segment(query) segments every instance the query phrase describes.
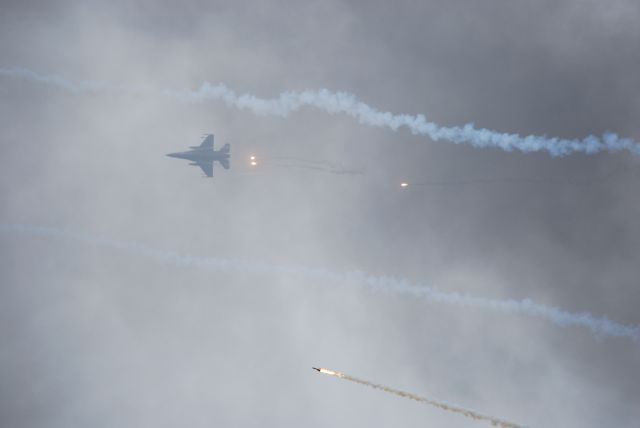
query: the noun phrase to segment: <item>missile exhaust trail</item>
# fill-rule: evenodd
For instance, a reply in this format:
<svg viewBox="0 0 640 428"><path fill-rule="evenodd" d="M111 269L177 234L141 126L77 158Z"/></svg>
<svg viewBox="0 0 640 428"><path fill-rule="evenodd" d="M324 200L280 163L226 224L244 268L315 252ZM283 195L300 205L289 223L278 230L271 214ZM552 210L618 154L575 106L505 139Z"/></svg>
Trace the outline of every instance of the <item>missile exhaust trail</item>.
<svg viewBox="0 0 640 428"><path fill-rule="evenodd" d="M450 412L460 414L478 421L485 421L489 422L494 426L498 426L504 428L522 428L522 426L491 416L484 415L471 410L458 407L426 398L410 393L395 389L379 384L377 384L348 375L344 373L324 368L316 368L312 368L320 373L325 374L383 391L404 398L406 398L430 405Z"/></svg>
<svg viewBox="0 0 640 428"><path fill-rule="evenodd" d="M274 274L297 275L312 279L335 282L347 282L365 285L371 289L396 295L404 295L424 299L431 302L467 307L473 307L495 311L541 318L563 327L571 326L586 328L597 336L604 335L629 338L636 341L640 340L640 326L621 324L605 317L599 318L585 312L579 313L566 311L555 307L542 305L528 299L520 300L506 299L498 300L454 292L443 291L434 287L413 284L404 279L366 274L360 271L338 272L301 266L277 265L233 259L209 257L198 257L150 247L134 242L106 239L58 228L29 225L0 223L0 232L65 239L92 245L115 249L157 260L161 262L183 267L197 267L218 271L263 274Z"/></svg>
<svg viewBox="0 0 640 428"><path fill-rule="evenodd" d="M616 133L606 132L600 137L590 135L581 139L566 139L541 135L532 135L524 136L475 127L473 123L460 126L447 127L428 121L424 115L397 114L378 110L361 101L353 94L346 92L332 92L326 89L282 92L278 97L270 99L259 98L251 94L238 94L223 83L215 85L205 81L197 90L187 89L155 89L149 86L138 86L116 85L106 82L83 81L76 83L54 75L44 75L25 68L11 67L0 67L0 75L53 86L75 94L104 92L137 95L158 95L187 102L223 101L227 106L242 110L249 110L258 115L270 115L284 117L305 107L313 107L331 114L344 114L353 118L363 125L387 128L396 131L400 128L405 128L415 135L427 136L435 141L443 140L458 144L468 144L477 148L497 148L507 151L517 150L526 153L544 151L555 157L578 153L593 154L603 152L616 152L627 151L633 154L640 154L640 144L631 138L620 138Z"/></svg>

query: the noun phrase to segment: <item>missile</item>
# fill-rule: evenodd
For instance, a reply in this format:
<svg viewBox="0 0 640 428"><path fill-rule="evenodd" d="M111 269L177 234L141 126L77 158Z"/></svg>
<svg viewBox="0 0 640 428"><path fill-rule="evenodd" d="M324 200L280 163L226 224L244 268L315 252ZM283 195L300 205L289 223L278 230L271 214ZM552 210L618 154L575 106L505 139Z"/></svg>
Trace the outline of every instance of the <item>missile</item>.
<svg viewBox="0 0 640 428"><path fill-rule="evenodd" d="M312 367L312 369L320 373L329 375L339 377L341 378L345 376L343 373L337 372L329 369L323 368Z"/></svg>

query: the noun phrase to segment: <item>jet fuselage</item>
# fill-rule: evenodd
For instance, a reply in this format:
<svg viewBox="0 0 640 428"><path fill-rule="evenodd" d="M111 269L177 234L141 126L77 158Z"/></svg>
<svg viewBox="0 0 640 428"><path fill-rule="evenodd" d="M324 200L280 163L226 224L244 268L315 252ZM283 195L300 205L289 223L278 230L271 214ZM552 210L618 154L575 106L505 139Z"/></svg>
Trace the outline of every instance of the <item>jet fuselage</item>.
<svg viewBox="0 0 640 428"><path fill-rule="evenodd" d="M213 165L214 161L218 161L222 165L224 169L230 169L230 164L229 160L230 156L230 145L226 144L219 150L214 150L214 138L213 134L208 134L200 145L201 146L192 146L189 151L179 152L167 154L169 157L185 159L191 161L191 165L200 167L207 177L213 177Z"/></svg>
<svg viewBox="0 0 640 428"><path fill-rule="evenodd" d="M198 148L183 152L179 152L167 154L167 156L171 157L184 159L189 160L195 162L201 161L205 162L218 161L227 159L231 156L227 153L220 151L215 151L211 149L202 149Z"/></svg>

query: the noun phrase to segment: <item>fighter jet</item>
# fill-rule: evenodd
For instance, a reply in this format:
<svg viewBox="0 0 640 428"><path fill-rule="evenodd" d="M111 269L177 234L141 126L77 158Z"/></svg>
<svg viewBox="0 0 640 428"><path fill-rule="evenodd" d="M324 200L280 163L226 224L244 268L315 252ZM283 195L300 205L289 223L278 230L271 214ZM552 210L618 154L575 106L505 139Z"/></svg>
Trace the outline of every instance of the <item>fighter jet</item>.
<svg viewBox="0 0 640 428"><path fill-rule="evenodd" d="M200 146L191 146L189 151L166 154L170 157L185 159L192 161L191 165L200 167L207 177L213 177L213 162L217 161L226 169L230 168L229 160L230 154L230 145L226 144L218 151L214 150L214 134L207 134Z"/></svg>

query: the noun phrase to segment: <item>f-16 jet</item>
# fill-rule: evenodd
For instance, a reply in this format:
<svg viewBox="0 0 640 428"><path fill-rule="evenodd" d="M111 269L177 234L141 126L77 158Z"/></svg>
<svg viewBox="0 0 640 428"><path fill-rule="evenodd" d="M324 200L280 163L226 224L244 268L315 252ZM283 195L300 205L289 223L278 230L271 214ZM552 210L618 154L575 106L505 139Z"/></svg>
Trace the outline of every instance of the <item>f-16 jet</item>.
<svg viewBox="0 0 640 428"><path fill-rule="evenodd" d="M207 134L202 142L200 146L191 146L189 151L166 154L170 157L185 159L192 161L191 165L200 167L207 177L213 177L213 162L217 161L222 165L224 169L229 169L230 165L229 161L230 155L230 145L226 144L218 151L214 150L214 134Z"/></svg>

